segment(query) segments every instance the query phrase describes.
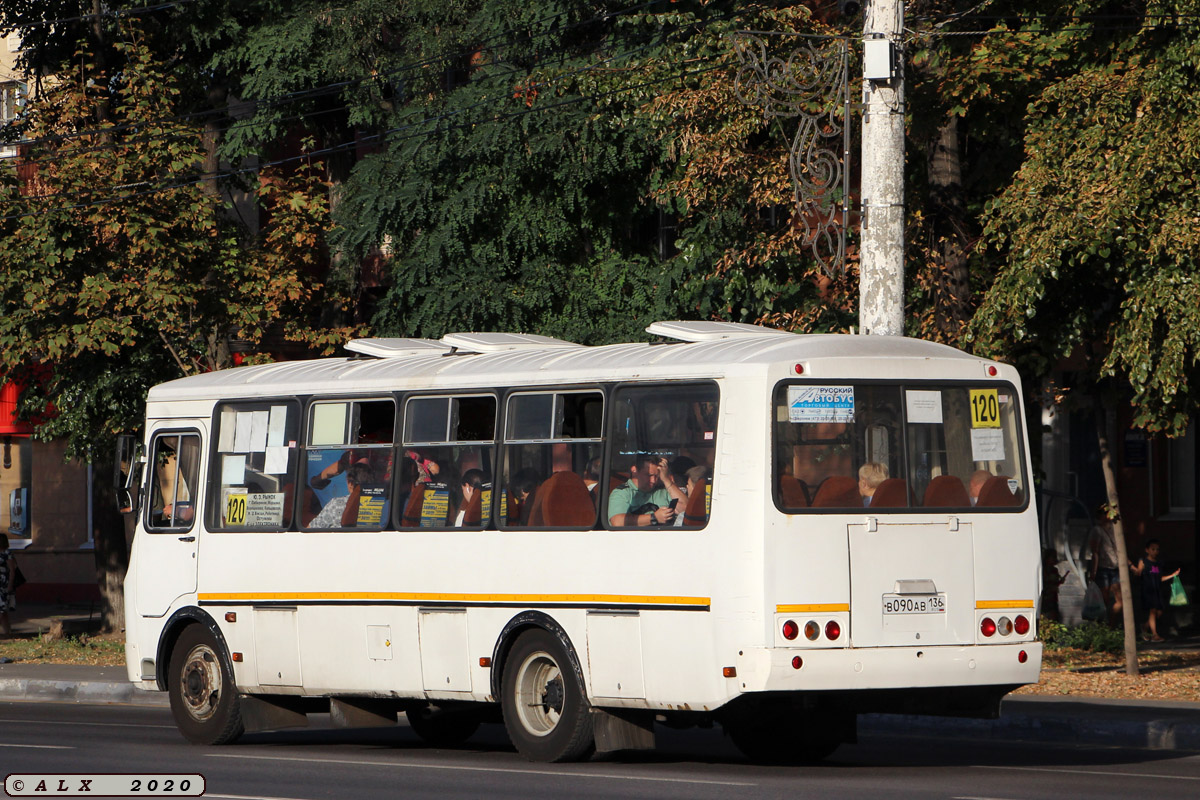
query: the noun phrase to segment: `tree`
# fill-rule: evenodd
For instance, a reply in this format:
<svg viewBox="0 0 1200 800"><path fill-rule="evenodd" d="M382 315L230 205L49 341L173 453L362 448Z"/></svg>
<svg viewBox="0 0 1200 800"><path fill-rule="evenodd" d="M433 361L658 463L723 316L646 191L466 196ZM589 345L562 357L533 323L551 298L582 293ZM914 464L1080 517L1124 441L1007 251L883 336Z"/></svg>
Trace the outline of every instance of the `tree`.
<svg viewBox="0 0 1200 800"><path fill-rule="evenodd" d="M997 277L972 322L971 333L978 351L1014 356L1034 374L1045 374L1053 363L1073 353L1087 364L1064 389L1092 399L1094 409L1110 407L1114 397L1131 393L1135 424L1152 431L1180 434L1197 406L1200 333L1197 209L1200 134L1191 123L1198 110L1200 82L1193 67L1200 53L1194 26L1200 3L1189 1L1108 4L1108 9L1122 12L1117 26L1081 20L1072 34L1081 53L1072 71L1050 82L1035 95L1028 112L1024 161L1012 182L987 208L984 233L999 261ZM1137 672L1124 536L1103 413L1098 411L1097 434L1105 460L1109 505L1114 509L1125 610L1127 672ZM1082 2L1079 10L1094 13L1107 4Z"/></svg>
<svg viewBox="0 0 1200 800"><path fill-rule="evenodd" d="M308 330L323 288L301 270L314 259L328 220L323 194L305 171L261 183L258 195L273 208L271 223L257 242L236 227L221 200L200 188L205 152L202 127L178 118L180 90L175 77L154 56L138 26L131 25L114 48L122 68L103 73L86 47L78 53L78 69L30 103L22 116L29 143L14 167L5 165L0 203L7 229L0 241L0 368L8 378L51 370L49 379L29 381L21 399L25 415L42 414L35 436L66 439L68 454L98 464L109 463L113 434L140 428L145 394L151 385L185 375L231 365L230 336L257 341L282 320L283 335L320 348L344 341L346 330ZM119 609L119 576L124 560L124 531L111 526L98 537L97 554L114 560L101 565L111 607ZM108 624L118 624L119 614L109 614Z"/></svg>

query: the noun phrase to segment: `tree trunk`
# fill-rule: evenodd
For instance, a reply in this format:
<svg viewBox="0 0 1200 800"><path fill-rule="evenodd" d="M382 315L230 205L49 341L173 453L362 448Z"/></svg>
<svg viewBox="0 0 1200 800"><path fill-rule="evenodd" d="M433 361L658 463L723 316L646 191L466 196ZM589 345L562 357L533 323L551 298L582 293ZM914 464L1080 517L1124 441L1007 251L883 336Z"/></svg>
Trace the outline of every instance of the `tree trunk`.
<svg viewBox="0 0 1200 800"><path fill-rule="evenodd" d="M1136 644L1136 633L1127 550L1120 510L1114 465L1110 445L1111 439L1107 414L1099 404L1095 411L1095 422L1102 467L1107 493L1108 504L1113 512L1114 539L1116 544L1123 612L1125 661L1127 674L1136 677L1139 673Z"/></svg>
<svg viewBox="0 0 1200 800"><path fill-rule="evenodd" d="M102 631L107 632L121 631L124 627L124 605L123 584L129 561L126 516L118 511L111 479L112 465L103 463L95 468L93 473L94 543L96 577L102 600Z"/></svg>
<svg viewBox="0 0 1200 800"><path fill-rule="evenodd" d="M927 172L930 190L931 209L934 215L931 227L933 237L932 252L936 254L941 267L934 307L934 326L940 341L955 342L970 316L970 292L967 262L969 240L962 184L962 169L958 117L952 115L939 127L936 139L930 145Z"/></svg>

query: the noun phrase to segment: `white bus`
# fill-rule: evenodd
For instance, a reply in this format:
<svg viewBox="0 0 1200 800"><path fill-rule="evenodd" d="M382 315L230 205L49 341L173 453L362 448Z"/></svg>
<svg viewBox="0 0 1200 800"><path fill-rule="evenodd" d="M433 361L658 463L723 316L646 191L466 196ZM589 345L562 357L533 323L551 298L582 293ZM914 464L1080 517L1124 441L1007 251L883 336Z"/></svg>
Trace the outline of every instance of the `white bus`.
<svg viewBox="0 0 1200 800"><path fill-rule="evenodd" d="M856 715L865 711L994 716L1004 693L1038 680L1042 649L1036 638L1040 551L1018 376L1011 367L910 338L793 334L728 322L659 322L647 328L657 341L595 347L521 334L451 334L440 340L371 339L349 342L350 357L239 368L172 381L149 392L142 469L129 470L138 519L126 589L128 676L143 688L168 692L178 728L194 743L226 743L245 732L305 724L308 713L327 712L336 726L393 725L402 711L418 736L440 745L465 741L482 722L502 721L519 753L538 761L579 760L593 751L653 748L655 725L719 725L749 757L774 762L821 758L855 736Z"/></svg>

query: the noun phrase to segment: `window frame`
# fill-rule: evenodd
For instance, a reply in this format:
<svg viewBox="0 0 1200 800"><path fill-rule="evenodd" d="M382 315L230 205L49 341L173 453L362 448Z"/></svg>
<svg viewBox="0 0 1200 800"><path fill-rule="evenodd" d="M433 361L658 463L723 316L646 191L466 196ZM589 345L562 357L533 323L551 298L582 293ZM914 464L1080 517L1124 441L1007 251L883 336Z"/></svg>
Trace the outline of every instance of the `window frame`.
<svg viewBox="0 0 1200 800"><path fill-rule="evenodd" d="M851 384L855 386L879 385L896 387L900 395L900 411L901 419L899 440L905 473L905 480L909 482L909 427L910 423L904 392L911 389L934 388L1006 388L1017 402L1017 408L1022 410L1020 393L1014 384L1006 380L993 378L976 380L968 378L917 379L913 380L897 379L825 378L787 378L776 382L767 394L769 429L770 469L769 478L772 501L776 510L785 515L839 515L854 514L876 516L903 514L1017 514L1027 510L1032 499L1033 485L1024 485L1022 502L1016 506L978 507L928 507L921 505L872 509L868 506L860 508L788 508L783 505L778 477L782 473L778 458L775 411L777 395L783 387L828 384L832 382ZM1028 484L1027 422L1023 413L1017 413L1017 443L1022 483Z"/></svg>
<svg viewBox="0 0 1200 800"><path fill-rule="evenodd" d="M491 507L489 516L480 520L480 525L460 526L403 527L401 518L405 509L393 501L389 530L404 533L494 530L499 494L496 488L499 459L503 401L501 392L494 389L478 388L442 389L405 393L398 401L398 436L394 446L397 454L395 459L406 458L404 452L410 448L432 448L470 446L491 446L493 450L493 466ZM489 440L449 440L450 430L454 422L450 401L464 398L491 398L493 402L493 438ZM407 441L408 413L411 402L430 399L447 399L446 441ZM393 498L398 496L400 469L393 469Z"/></svg>
<svg viewBox="0 0 1200 800"><path fill-rule="evenodd" d="M398 427L402 422L400 411L404 399L396 393L384 392L356 395L307 395L301 403L302 415L300 423L297 465L297 486L301 488L293 499L294 505L291 530L306 534L347 533L373 534L392 531L395 514L395 500L397 484L396 469L386 483L389 512L381 521L379 527L309 527L302 524L303 487L308 487L308 459L310 453L334 450L364 449L390 451L394 465L398 452L397 437ZM310 445L309 441L313 428L313 414L316 407L322 405L344 404L349 407L345 425L352 425L354 404L368 402L391 402L393 407L393 434L391 443ZM349 438L351 431L344 427L343 438Z"/></svg>
<svg viewBox="0 0 1200 800"><path fill-rule="evenodd" d="M600 506L598 523L603 530L620 532L635 531L658 531L667 533L696 532L704 531L709 527L712 517L712 506L715 496L715 481L720 452L718 445L721 434L721 411L723 407L721 384L716 378L684 379L673 380L622 381L609 386L609 412L605 418L606 431L613 430L618 422L614 417L617 407L616 396L625 388L674 388L698 386L710 386L715 391L717 406L717 423L713 431L713 464L710 470L708 489L710 504L704 524L700 526L653 525L649 526L613 526L609 524L610 514L608 509L611 490L605 492ZM614 437L610 435L606 439L603 463L603 476L607 478L613 471Z"/></svg>
<svg viewBox="0 0 1200 800"><path fill-rule="evenodd" d="M583 383L577 384L526 385L506 388L501 397L500 415L497 430L497 445L499 476L503 485L497 491L494 478L492 512L494 529L502 531L587 531L603 529L598 511L591 525L566 527L560 526L535 526L507 525L507 513L501 513L505 505L501 500L506 496L509 473L508 446L568 444L599 444L602 465L607 462L609 435L608 409L611 402L612 384ZM559 405L558 397L569 394L598 394L602 402L599 437L566 438L553 436ZM510 417L510 405L514 397L547 394L554 396L550 414L550 438L527 438L508 440L507 433ZM548 474L542 483L550 478Z"/></svg>
<svg viewBox="0 0 1200 800"><path fill-rule="evenodd" d="M210 497L223 497L223 485L220 480L222 466L219 458L224 454L219 449L221 410L234 405L255 404L268 406L273 405L291 405L297 414L304 415L304 403L297 396L274 396L270 397L242 397L221 399L215 403L210 424L211 438L209 452L209 470L207 482ZM207 504L205 515L206 529L215 533L277 533L291 531L297 528L300 493L294 491L291 506L291 524L275 526L223 526L219 525L220 501ZM296 462L291 477L295 486L303 452L304 420L302 416L297 421Z"/></svg>
<svg viewBox="0 0 1200 800"><path fill-rule="evenodd" d="M194 531L201 506L201 498L205 496L201 487L204 470L204 437L197 427L157 429L151 437L147 453L146 470L148 474L144 489L143 508L143 526L147 533L156 534L175 534L188 533ZM193 515L191 521L185 526L162 526L152 524L152 508L155 490L158 483L155 461L157 454L156 449L161 439L175 437L181 440L185 436L195 436L200 450L197 456L195 487L191 488L192 495ZM179 474L179 459L177 455L176 462L176 478Z"/></svg>

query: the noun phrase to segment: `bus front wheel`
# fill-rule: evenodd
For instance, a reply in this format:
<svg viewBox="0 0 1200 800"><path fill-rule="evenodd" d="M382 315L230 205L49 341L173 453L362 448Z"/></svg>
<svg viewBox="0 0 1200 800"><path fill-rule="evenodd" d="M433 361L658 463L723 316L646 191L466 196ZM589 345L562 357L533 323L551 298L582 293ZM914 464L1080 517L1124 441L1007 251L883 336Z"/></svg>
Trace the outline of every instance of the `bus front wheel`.
<svg viewBox="0 0 1200 800"><path fill-rule="evenodd" d="M593 727L589 704L582 684L563 645L555 636L544 630L530 630L518 638L505 662L502 683L503 693L501 702L504 722L511 741L519 752L531 761L558 762L580 760L594 747Z"/></svg>
<svg viewBox="0 0 1200 800"><path fill-rule="evenodd" d="M233 679L221 657L220 645L211 632L201 625L191 625L182 632L172 652L168 678L168 691L172 713L178 728L186 739L196 744L217 745L229 743L237 739L244 730L240 709L240 701Z"/></svg>

